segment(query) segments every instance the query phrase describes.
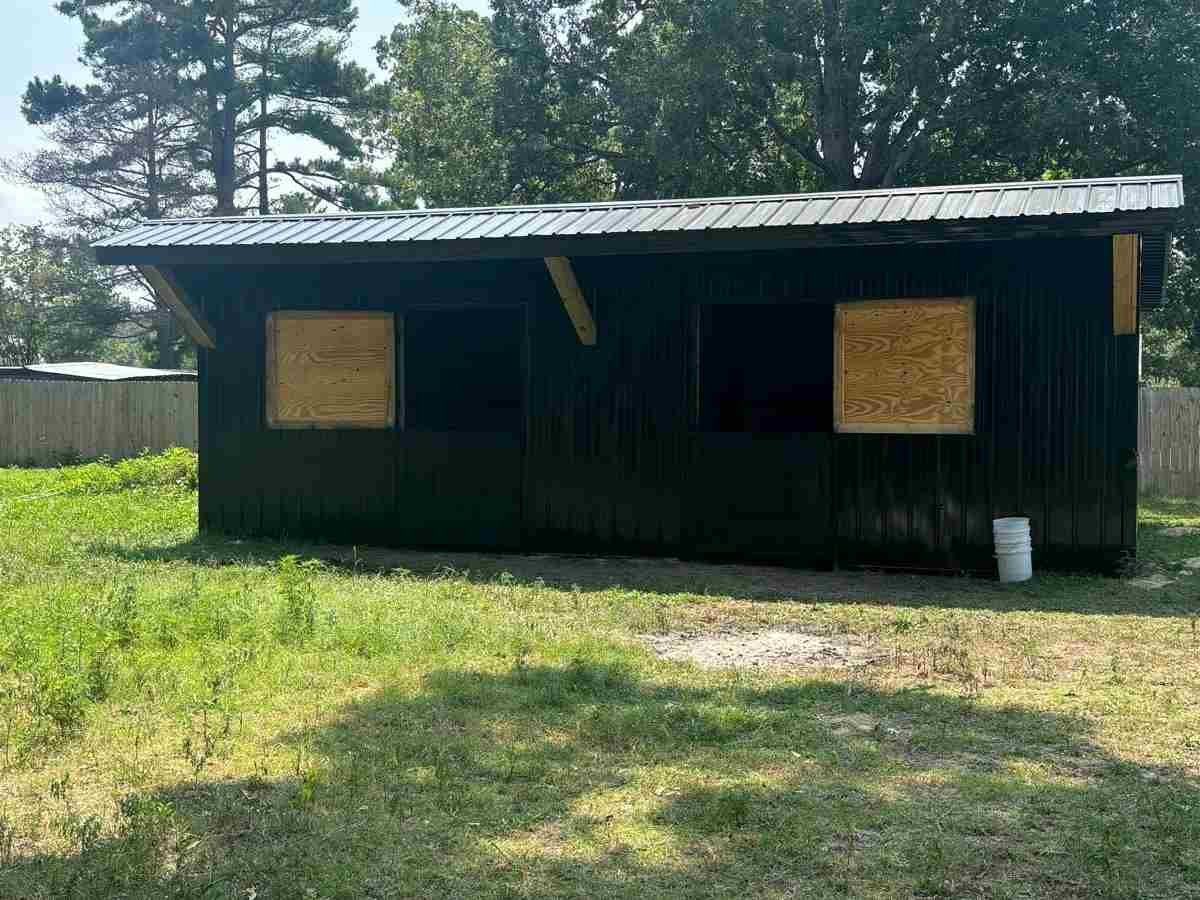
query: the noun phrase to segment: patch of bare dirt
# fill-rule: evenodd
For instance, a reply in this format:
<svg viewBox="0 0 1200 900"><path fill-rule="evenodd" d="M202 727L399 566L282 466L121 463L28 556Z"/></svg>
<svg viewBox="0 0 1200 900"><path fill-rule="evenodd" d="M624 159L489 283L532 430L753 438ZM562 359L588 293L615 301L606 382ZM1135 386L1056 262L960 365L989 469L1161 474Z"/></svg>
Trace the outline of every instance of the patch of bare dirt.
<svg viewBox="0 0 1200 900"><path fill-rule="evenodd" d="M1175 583L1175 580L1161 573L1155 573L1144 577L1128 579L1126 583L1132 586L1148 590L1155 590L1160 589L1168 585Z"/></svg>
<svg viewBox="0 0 1200 900"><path fill-rule="evenodd" d="M585 590L619 587L664 593L684 592L742 600L871 601L926 603L944 601L987 604L999 598L1012 598L1011 585L1002 585L990 578L954 577L941 574L884 573L870 570L819 571L746 563L720 563L664 558L581 556L546 554L491 554L467 552L446 552L323 544L297 545L294 551L341 567L383 572L402 569L421 575L455 572L485 579L504 573L521 582L541 581L556 588L577 586Z"/></svg>
<svg viewBox="0 0 1200 900"><path fill-rule="evenodd" d="M1162 534L1169 537L1177 537L1192 536L1200 534L1200 527L1190 526L1175 526L1162 529Z"/></svg>
<svg viewBox="0 0 1200 900"><path fill-rule="evenodd" d="M642 640L661 658L677 661L690 661L706 668L846 668L866 665L882 658L884 654L877 648L846 636L829 636L779 629L767 629L755 631L724 631L705 633L671 633L643 636Z"/></svg>

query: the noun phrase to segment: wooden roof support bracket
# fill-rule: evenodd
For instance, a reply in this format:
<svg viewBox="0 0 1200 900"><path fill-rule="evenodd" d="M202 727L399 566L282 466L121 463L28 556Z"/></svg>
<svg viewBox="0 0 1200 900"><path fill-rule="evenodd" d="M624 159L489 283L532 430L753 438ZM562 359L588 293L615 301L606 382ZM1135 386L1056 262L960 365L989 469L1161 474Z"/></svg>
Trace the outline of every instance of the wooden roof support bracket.
<svg viewBox="0 0 1200 900"><path fill-rule="evenodd" d="M593 316L576 278L569 258L560 256L544 257L545 264L560 296L564 307L577 333L581 344L592 347L596 344L597 331Z"/></svg>
<svg viewBox="0 0 1200 900"><path fill-rule="evenodd" d="M172 312L180 323L184 331L199 345L208 349L216 349L215 331L203 315L186 301L186 296L182 288L168 270L148 265L136 267L149 283L158 297Z"/></svg>

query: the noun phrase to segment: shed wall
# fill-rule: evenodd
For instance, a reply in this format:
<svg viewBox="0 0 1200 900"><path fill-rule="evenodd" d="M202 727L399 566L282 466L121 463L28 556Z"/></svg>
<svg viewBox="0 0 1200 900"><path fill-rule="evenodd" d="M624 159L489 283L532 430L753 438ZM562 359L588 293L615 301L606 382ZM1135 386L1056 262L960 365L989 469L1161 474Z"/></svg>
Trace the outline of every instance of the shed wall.
<svg viewBox="0 0 1200 900"><path fill-rule="evenodd" d="M1029 514L1040 564L1110 565L1135 545L1137 338L1112 335L1111 241L1091 239L581 259L573 262L599 328L596 347L581 346L541 261L178 268L177 275L218 332L218 350L200 353L201 527L246 534L307 536L347 542L566 551L763 556L809 563L877 564L966 569L990 567L992 516ZM697 430L695 405L697 308L704 303L831 303L854 298L976 296L976 435L712 434ZM276 308L391 310L443 305L512 304L526 309L526 426L521 434L267 430L263 412L265 315ZM828 351L832 333L794 334L796 356Z"/></svg>

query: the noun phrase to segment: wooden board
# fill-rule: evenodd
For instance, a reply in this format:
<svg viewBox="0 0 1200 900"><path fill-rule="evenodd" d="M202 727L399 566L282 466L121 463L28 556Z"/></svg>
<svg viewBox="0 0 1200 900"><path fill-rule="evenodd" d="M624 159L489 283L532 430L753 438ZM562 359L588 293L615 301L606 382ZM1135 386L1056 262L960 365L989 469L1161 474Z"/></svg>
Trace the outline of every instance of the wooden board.
<svg viewBox="0 0 1200 900"><path fill-rule="evenodd" d="M836 306L834 330L835 430L841 432L896 433L974 433L974 369L975 349L974 298L963 297L847 302Z"/></svg>
<svg viewBox="0 0 1200 900"><path fill-rule="evenodd" d="M590 309L576 278L572 265L567 257L546 257L544 261L563 303L565 309L577 333L581 344L592 347L596 344L596 326Z"/></svg>
<svg viewBox="0 0 1200 900"><path fill-rule="evenodd" d="M179 322L188 336L200 346L209 349L216 349L216 335L212 326L200 312L187 302L185 293L168 269L151 266L139 266L138 269L150 285L159 299L173 314Z"/></svg>
<svg viewBox="0 0 1200 900"><path fill-rule="evenodd" d="M1137 301L1139 266L1139 236L1135 234L1119 234L1112 237L1113 259L1113 335L1129 335L1137 333Z"/></svg>
<svg viewBox="0 0 1200 900"><path fill-rule="evenodd" d="M391 428L395 421L395 324L392 312L334 312L278 311L267 315L266 417L269 428Z"/></svg>

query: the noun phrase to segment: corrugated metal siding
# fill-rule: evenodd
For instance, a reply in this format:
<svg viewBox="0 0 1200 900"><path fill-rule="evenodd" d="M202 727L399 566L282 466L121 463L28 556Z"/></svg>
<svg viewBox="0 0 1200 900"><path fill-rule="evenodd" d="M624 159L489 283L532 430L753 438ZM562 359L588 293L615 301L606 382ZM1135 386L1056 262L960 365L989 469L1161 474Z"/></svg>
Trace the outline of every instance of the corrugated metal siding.
<svg viewBox="0 0 1200 900"><path fill-rule="evenodd" d="M1034 217L1176 209L1184 206L1181 176L893 189L833 193L565 205L405 211L386 213L156 221L96 243L97 247L144 247L407 243L533 236L548 237L721 230L769 229L787 227Z"/></svg>
<svg viewBox="0 0 1200 900"><path fill-rule="evenodd" d="M1103 302L1111 286L1103 268L1111 264L1111 244L1101 239L1031 243L1019 251L992 244L990 251L958 249L940 265L895 265L849 278L844 286L848 297L974 294L977 299L977 433L974 437L914 435L839 435L836 441L838 531L842 561L894 565L991 568L991 518L1002 515L1030 515L1039 563L1090 565L1100 558L1110 563L1135 546L1136 482L1132 462L1136 445L1136 337L1112 335L1111 311Z"/></svg>
<svg viewBox="0 0 1200 900"><path fill-rule="evenodd" d="M220 352L201 352L201 522L204 527L245 533L307 535L345 541L678 554L701 551L784 556L800 561L873 564L986 569L992 566L990 520L996 514L1031 515L1038 565L1110 564L1135 545L1136 337L1111 335L1110 240L1096 238L872 250L872 265L862 266L862 250L818 250L577 261L576 269L598 323L597 346L580 345L540 261L302 268L177 270L223 338ZM702 303L827 302L852 297L961 295L978 296L978 428L975 436L871 435L728 436L695 432L689 404L695 306ZM526 303L528 311L528 429L523 438L383 432L266 431L262 422L263 320L268 309L310 307L404 309L408 304ZM833 338L827 334L796 334L796 354ZM782 538L773 522L804 523Z"/></svg>
<svg viewBox="0 0 1200 900"><path fill-rule="evenodd" d="M190 287L223 340L219 352L200 351L200 520L202 527L234 533L297 536L398 545L516 548L520 543L522 442L521 435L438 434L378 430L268 430L263 415L266 312L275 309L395 309L440 303L511 302L522 293L519 272L505 271L506 291L495 291L495 267L477 266L449 282L438 282L426 266L365 266L351 272L327 268L271 270L269 279L256 270L180 270L179 277ZM545 277L544 266L525 265L527 281ZM536 291L548 290L538 280Z"/></svg>

